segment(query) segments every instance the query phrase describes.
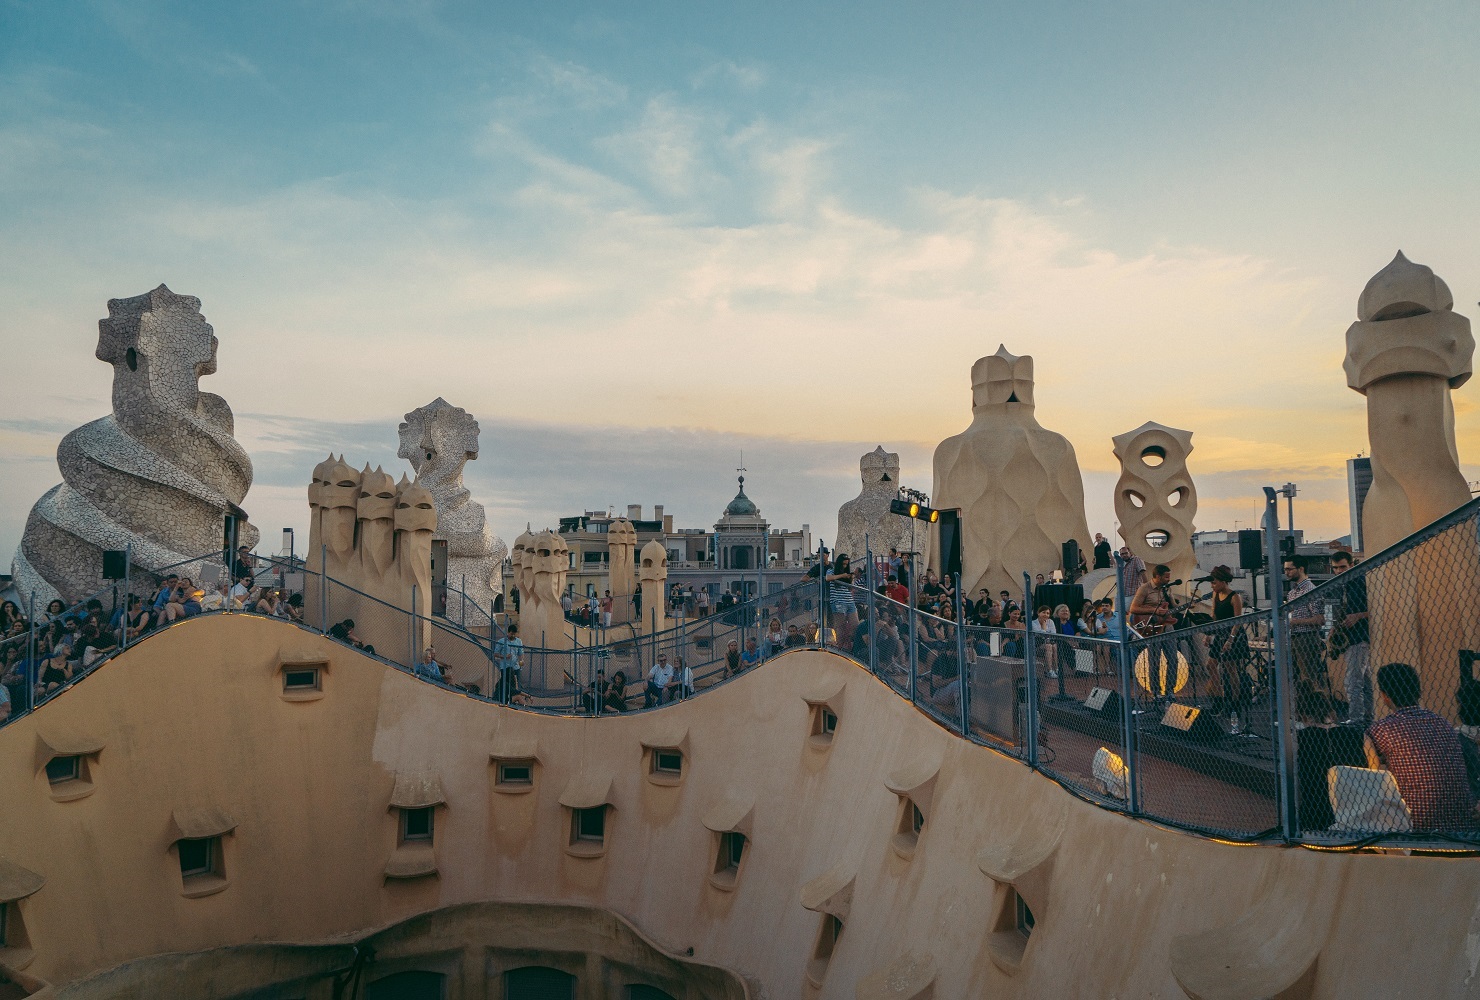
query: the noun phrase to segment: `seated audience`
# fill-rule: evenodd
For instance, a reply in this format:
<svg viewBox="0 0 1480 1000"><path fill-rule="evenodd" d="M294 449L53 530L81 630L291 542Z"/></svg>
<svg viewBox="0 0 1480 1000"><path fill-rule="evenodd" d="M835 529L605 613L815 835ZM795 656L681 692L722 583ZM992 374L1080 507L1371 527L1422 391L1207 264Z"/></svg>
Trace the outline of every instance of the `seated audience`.
<svg viewBox="0 0 1480 1000"><path fill-rule="evenodd" d="M741 669L750 669L760 664L762 658L757 646L755 637L746 638L745 649L740 655L740 661Z"/></svg>
<svg viewBox="0 0 1480 1000"><path fill-rule="evenodd" d="M1471 784L1475 779L1463 745L1464 739L1445 718L1419 706L1420 684L1416 670L1408 664L1394 662L1381 667L1376 676L1381 699L1393 712L1367 729L1365 746L1369 767L1390 771L1409 810L1415 830L1466 830L1476 828L1475 799Z"/></svg>

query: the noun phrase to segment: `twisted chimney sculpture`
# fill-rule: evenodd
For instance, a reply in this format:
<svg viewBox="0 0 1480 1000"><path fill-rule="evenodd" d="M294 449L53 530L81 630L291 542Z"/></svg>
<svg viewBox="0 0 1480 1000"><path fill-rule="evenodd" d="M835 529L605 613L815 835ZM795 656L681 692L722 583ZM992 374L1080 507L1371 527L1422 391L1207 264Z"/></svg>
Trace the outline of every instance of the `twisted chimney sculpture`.
<svg viewBox="0 0 1480 1000"><path fill-rule="evenodd" d="M431 492L437 513L437 529L434 539L447 541L447 584L462 591L464 598L450 597L444 613L453 621L477 620L457 605L462 599L471 602L487 613L502 587L500 567L507 548L486 523L485 507L473 500L462 482L465 463L478 459L480 427L473 415L438 398L428 404L405 414L405 421L399 425L399 457L410 461L418 484Z"/></svg>
<svg viewBox="0 0 1480 1000"><path fill-rule="evenodd" d="M224 398L198 390L199 378L216 372L218 342L195 297L177 295L162 284L144 295L108 301L109 317L100 320L96 358L113 365L112 413L66 434L56 451L63 482L46 493L33 507L12 567L17 590L24 596L35 592L40 607L57 595L70 602L101 588L102 551L131 548L133 572L152 581L151 571L221 549L225 514L238 513L252 480L252 462L234 439L233 415ZM257 529L244 525L239 541L255 546ZM199 566L187 563L178 572L199 578Z"/></svg>

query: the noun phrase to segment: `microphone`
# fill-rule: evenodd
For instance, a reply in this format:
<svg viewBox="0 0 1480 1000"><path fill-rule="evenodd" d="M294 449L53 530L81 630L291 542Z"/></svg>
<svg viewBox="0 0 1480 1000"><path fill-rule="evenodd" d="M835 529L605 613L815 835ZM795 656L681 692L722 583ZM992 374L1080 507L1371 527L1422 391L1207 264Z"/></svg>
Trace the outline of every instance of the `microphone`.
<svg viewBox="0 0 1480 1000"><path fill-rule="evenodd" d="M1191 581L1194 583L1210 582L1215 578L1210 575L1201 577L1195 578Z"/></svg>
<svg viewBox="0 0 1480 1000"><path fill-rule="evenodd" d="M1181 585L1183 582L1180 578L1172 581L1167 585L1168 587Z"/></svg>

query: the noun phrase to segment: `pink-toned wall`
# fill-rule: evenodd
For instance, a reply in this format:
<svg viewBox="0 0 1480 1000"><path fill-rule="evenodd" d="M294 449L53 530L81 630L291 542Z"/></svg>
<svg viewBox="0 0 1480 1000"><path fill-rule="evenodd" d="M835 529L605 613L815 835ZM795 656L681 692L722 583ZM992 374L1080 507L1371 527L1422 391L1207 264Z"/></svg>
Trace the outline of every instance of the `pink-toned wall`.
<svg viewBox="0 0 1480 1000"><path fill-rule="evenodd" d="M418 912L470 901L563 902L606 908L623 916L662 949L750 976L775 997L923 996L870 992L894 962L940 997L1199 996L1469 996L1480 952L1480 862L1470 859L1336 854L1216 843L1131 820L1081 801L1014 761L950 736L853 663L821 651L794 651L690 702L628 717L560 718L502 709L431 686L284 622L230 614L184 622L126 652L31 716L0 730L0 857L46 877L41 890L16 904L32 947L24 975L57 984L143 956L265 941L315 943L388 925ZM397 843L397 816L389 805L397 774L437 777L446 803L436 811L435 877L389 881L383 873ZM224 840L227 888L187 899L171 847L174 810L224 810L236 823ZM854 875L851 908L819 991L803 985L821 917L801 904L802 887L830 870ZM558 800L576 786L600 786L611 777L607 851L594 859L567 854L570 818ZM703 823L723 803L752 803L747 850L733 892L710 884L717 838ZM92 795L55 802L43 770L46 745L92 739L104 745L91 763ZM927 821L910 860L892 849L902 803L885 781L926 778ZM539 751L534 790L526 795L497 792L491 752L532 742ZM1009 883L1016 884L1038 921L1019 959L995 936ZM278 665L284 657L328 661L322 698L285 702ZM648 780L643 743L684 746L684 778L675 786ZM828 701L841 721L831 746L814 746L810 699Z"/></svg>

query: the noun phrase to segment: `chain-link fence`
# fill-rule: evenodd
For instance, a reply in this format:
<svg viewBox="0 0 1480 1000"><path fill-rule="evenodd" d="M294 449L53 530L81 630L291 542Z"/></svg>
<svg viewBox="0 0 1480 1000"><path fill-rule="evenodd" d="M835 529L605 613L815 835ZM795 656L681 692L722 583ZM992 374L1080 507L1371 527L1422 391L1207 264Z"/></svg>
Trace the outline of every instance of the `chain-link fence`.
<svg viewBox="0 0 1480 1000"><path fill-rule="evenodd" d="M1370 844L1480 847L1476 806L1480 777L1480 594L1480 506L1478 500L1357 566L1333 553L1334 578L1317 587L1307 581L1305 560L1281 557L1274 504L1266 509L1267 558L1285 569L1287 598L1278 610L1243 613L1224 595L1192 605L1176 627L1149 635L1124 626L1129 595L1121 595L1113 619L1057 606L1015 628L995 623L956 597L921 611L862 574L853 583L821 574L774 593L691 617L683 604L660 631L639 622L570 624L558 642L520 644L488 613L473 621L420 614L308 570L299 561L256 557L247 583L216 554L187 562L200 581L167 593L159 584L169 568L117 583L68 607L10 609L0 644L0 672L13 719L70 686L127 644L196 614L256 612L293 621L464 695L528 710L594 715L649 710L701 693L793 648L825 648L855 660L945 729L1021 760L1100 805L1211 836L1341 846Z"/></svg>

